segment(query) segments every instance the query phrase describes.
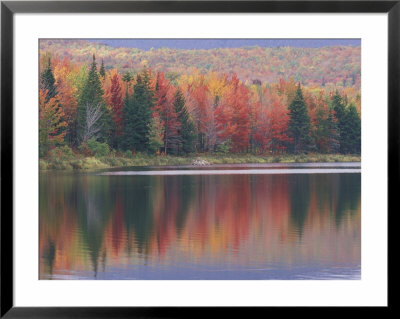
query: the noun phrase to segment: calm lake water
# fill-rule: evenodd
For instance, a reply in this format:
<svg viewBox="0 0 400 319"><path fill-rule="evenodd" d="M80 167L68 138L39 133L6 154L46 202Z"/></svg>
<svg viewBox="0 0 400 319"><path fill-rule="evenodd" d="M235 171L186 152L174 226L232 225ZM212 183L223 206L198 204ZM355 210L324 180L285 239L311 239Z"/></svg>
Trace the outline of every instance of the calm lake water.
<svg viewBox="0 0 400 319"><path fill-rule="evenodd" d="M282 167L278 165L269 167L247 166L205 168L195 171L190 167L178 170L174 168L134 168L93 173L40 172L40 236L39 241L40 279L256 279L361 279L361 175L358 167L327 167L323 164L317 166Z"/></svg>

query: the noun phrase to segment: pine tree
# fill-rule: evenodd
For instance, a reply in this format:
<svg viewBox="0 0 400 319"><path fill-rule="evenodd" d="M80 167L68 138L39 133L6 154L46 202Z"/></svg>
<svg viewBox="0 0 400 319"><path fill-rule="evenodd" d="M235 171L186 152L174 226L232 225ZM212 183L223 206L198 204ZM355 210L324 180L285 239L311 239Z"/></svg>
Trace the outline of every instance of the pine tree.
<svg viewBox="0 0 400 319"><path fill-rule="evenodd" d="M310 117L308 113L307 107L305 103L301 89L300 84L299 84L294 98L288 107L289 111L289 120L288 129L290 137L293 139L292 150L295 154L303 152L309 150L311 146L310 129Z"/></svg>
<svg viewBox="0 0 400 319"><path fill-rule="evenodd" d="M146 68L142 73L137 75L136 79L136 83L134 86L134 92L132 96L129 96L128 91L125 100L123 110L124 117L121 142L121 146L126 150L132 150L142 152L149 151L149 135L150 131L153 107L155 102L154 93L150 85L150 77L149 72Z"/></svg>
<svg viewBox="0 0 400 319"><path fill-rule="evenodd" d="M311 126L312 136L316 145L316 149L321 153L327 153L331 152L331 146L334 147L334 143L333 139L335 138L336 130L336 123L333 122L333 115L330 109L328 104L323 96L322 91L319 96L316 100L315 107L311 116L312 128ZM338 143L338 141L335 142Z"/></svg>
<svg viewBox="0 0 400 319"><path fill-rule="evenodd" d="M120 141L120 146L125 150L134 150L133 144L133 140L134 136L133 131L133 124L136 120L136 113L134 109L133 102L133 96L131 96L127 89L125 96L123 104L122 112L123 116L123 122Z"/></svg>
<svg viewBox="0 0 400 319"><path fill-rule="evenodd" d="M340 134L337 125L337 121L334 115L334 111L330 110L328 118L329 132L329 152L332 153L339 153L340 149L340 141L339 143L340 138Z"/></svg>
<svg viewBox="0 0 400 319"><path fill-rule="evenodd" d="M83 137L84 130L86 122L86 110L88 105L95 106L101 106L102 116L99 120L101 124L102 129L98 136L102 142L107 141L110 139L109 133L110 127L112 123L111 115L109 111L106 107L104 102L103 97L104 92L102 88L98 72L97 71L97 64L95 59L95 55L93 53L93 59L89 73L85 84L82 90L79 100L77 111L76 119L77 123L76 128L77 132L76 136L79 140L77 144L80 142Z"/></svg>
<svg viewBox="0 0 400 319"><path fill-rule="evenodd" d="M343 118L343 122L342 141L343 141L342 150L343 153L353 153L351 154L357 153L357 154L361 153L361 120L354 104L352 102L345 110Z"/></svg>
<svg viewBox="0 0 400 319"><path fill-rule="evenodd" d="M102 61L99 73L101 77L103 77L104 80L106 74L105 73L104 61L102 58Z"/></svg>
<svg viewBox="0 0 400 319"><path fill-rule="evenodd" d="M158 112L153 112L152 119L150 124L149 137L149 152L154 154L159 152L161 148L164 144L163 140L164 130L164 126L162 121Z"/></svg>
<svg viewBox="0 0 400 319"><path fill-rule="evenodd" d="M130 83L133 79L133 77L132 73L128 71L129 72L126 72L123 76L122 80L126 83L126 87L129 87Z"/></svg>
<svg viewBox="0 0 400 319"><path fill-rule="evenodd" d="M99 104L103 103L102 97L104 93L101 84L97 70L97 65L94 54L90 70L89 71L88 77L84 86L81 94L79 103L82 105L86 104L86 102L90 102L94 104Z"/></svg>
<svg viewBox="0 0 400 319"><path fill-rule="evenodd" d="M48 62L48 64L46 68L41 75L41 88L43 91L47 91L46 99L46 103L49 99L54 98L57 94L55 83L55 79L51 66L51 61L49 57Z"/></svg>
<svg viewBox="0 0 400 319"><path fill-rule="evenodd" d="M180 124L180 128L178 132L181 138L181 142L178 149L178 154L185 153L190 153L194 151L195 142L196 138L196 134L193 122L190 118L185 104L185 100L182 92L178 89L175 94L174 101L174 105L175 111L178 115L178 120Z"/></svg>
<svg viewBox="0 0 400 319"><path fill-rule="evenodd" d="M331 107L335 114L336 124L337 124L337 128L339 139L339 149L341 153L346 153L346 128L345 121L346 105L344 100L337 90L336 91L332 98Z"/></svg>

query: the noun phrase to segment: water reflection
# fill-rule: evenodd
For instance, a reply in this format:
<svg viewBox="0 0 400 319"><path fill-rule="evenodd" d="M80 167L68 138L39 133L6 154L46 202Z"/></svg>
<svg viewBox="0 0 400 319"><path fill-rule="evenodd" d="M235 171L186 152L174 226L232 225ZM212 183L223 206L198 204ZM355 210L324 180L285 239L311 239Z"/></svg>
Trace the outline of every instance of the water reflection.
<svg viewBox="0 0 400 319"><path fill-rule="evenodd" d="M322 279L333 278L352 279L360 277L360 221L361 183L359 174L212 175L146 176L101 176L90 174L42 173L40 179L40 279L270 279Z"/></svg>

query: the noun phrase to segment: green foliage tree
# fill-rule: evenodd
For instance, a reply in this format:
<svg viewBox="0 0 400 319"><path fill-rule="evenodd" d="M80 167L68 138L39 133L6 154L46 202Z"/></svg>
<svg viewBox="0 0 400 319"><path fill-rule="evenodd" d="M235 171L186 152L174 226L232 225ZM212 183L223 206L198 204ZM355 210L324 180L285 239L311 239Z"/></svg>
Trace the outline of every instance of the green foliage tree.
<svg viewBox="0 0 400 319"><path fill-rule="evenodd" d="M181 138L181 142L179 144L178 150L178 154L185 153L190 153L194 151L196 136L195 128L193 123L189 116L185 103L184 97L181 91L178 89L175 94L174 101L174 106L175 110L178 115L178 120L180 124L180 128L179 128L178 132Z"/></svg>
<svg viewBox="0 0 400 319"><path fill-rule="evenodd" d="M123 108L123 114L124 116L122 132L121 143L122 148L141 152L149 151L149 140L150 124L152 116L152 111L155 101L154 92L150 85L150 75L148 70L144 69L141 73L137 75L133 94L131 97L127 92Z"/></svg>
<svg viewBox="0 0 400 319"><path fill-rule="evenodd" d="M105 72L104 61L102 58L102 61L99 73L101 77L105 78L105 74L106 76Z"/></svg>
<svg viewBox="0 0 400 319"><path fill-rule="evenodd" d="M312 135L315 142L318 152L323 153L339 153L339 137L337 129L336 119L334 117L333 112L328 105L327 100L320 95L315 109L315 117L312 123Z"/></svg>
<svg viewBox="0 0 400 319"><path fill-rule="evenodd" d="M164 143L163 141L164 129L163 124L157 112L155 112L150 123L149 138L149 152L154 154L155 153L159 151L161 147L163 147Z"/></svg>
<svg viewBox="0 0 400 319"><path fill-rule="evenodd" d="M340 138L340 134L338 130L337 122L332 110L331 109L328 117L329 135L329 152L332 153L339 153L340 149L340 144L339 140Z"/></svg>
<svg viewBox="0 0 400 319"><path fill-rule="evenodd" d="M55 79L51 66L51 61L49 57L48 59L48 64L44 71L42 72L41 77L41 88L43 91L47 91L46 99L46 103L49 99L54 98L57 94L56 86L55 83Z"/></svg>
<svg viewBox="0 0 400 319"><path fill-rule="evenodd" d="M347 100L340 95L337 90L332 98L332 102L331 106L334 111L336 120L340 147L340 153L359 153L361 150L360 142L361 136L361 124L359 115L353 103L347 106Z"/></svg>
<svg viewBox="0 0 400 319"><path fill-rule="evenodd" d="M343 153L348 153L357 154L361 153L361 120L359 115L354 104L352 102L345 110L343 118L342 134L341 139L342 137L342 141L341 148Z"/></svg>
<svg viewBox="0 0 400 319"><path fill-rule="evenodd" d="M127 87L129 87L130 83L133 79L133 76L131 72L129 71L128 71L123 75L122 79L126 84Z"/></svg>
<svg viewBox="0 0 400 319"><path fill-rule="evenodd" d="M296 154L304 152L310 149L311 145L310 130L310 117L308 113L307 107L304 100L300 85L299 84L297 90L293 100L288 107L289 111L289 120L288 129L290 137L293 139L292 146L292 151Z"/></svg>
<svg viewBox="0 0 400 319"><path fill-rule="evenodd" d="M76 73L71 74L71 80L72 86L76 89L73 95L77 102L80 100L81 93L86 83L88 76L88 67L87 63L83 64ZM68 129L66 138L71 146L74 145L78 145L79 138L77 135L78 131L77 126L77 109L75 115L75 116L69 124L69 128ZM78 105L77 108L78 110Z"/></svg>
<svg viewBox="0 0 400 319"><path fill-rule="evenodd" d="M76 115L76 144L79 144L81 141L84 133L84 129L86 124L87 114L86 115L87 105L99 105L103 114L99 120L99 124L101 125L102 129L98 136L100 141L103 142L108 141L112 124L112 120L110 112L107 108L103 98L104 93L97 69L97 64L95 59L95 55L93 55L93 59L85 85L83 86L81 94L79 98L77 110Z"/></svg>
<svg viewBox="0 0 400 319"><path fill-rule="evenodd" d="M76 91L74 97L78 100L80 99L81 95L81 93L86 84L88 77L88 71L89 73L88 65L86 62L85 64L81 66L77 72L77 73L72 74L72 78L71 81L74 87L76 87Z"/></svg>

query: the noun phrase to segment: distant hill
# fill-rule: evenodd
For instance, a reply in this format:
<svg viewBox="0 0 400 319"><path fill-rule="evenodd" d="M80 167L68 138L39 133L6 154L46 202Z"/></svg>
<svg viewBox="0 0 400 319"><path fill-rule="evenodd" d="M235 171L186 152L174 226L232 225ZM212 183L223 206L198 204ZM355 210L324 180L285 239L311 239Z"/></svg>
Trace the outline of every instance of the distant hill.
<svg viewBox="0 0 400 319"><path fill-rule="evenodd" d="M327 46L349 45L356 46L361 46L361 39L211 39L203 38L201 39L85 39L90 41L105 44L114 47L136 48L146 50L161 48L165 47L177 49L184 49L188 50L195 49L232 48L237 48L250 46L269 47L282 47L317 48Z"/></svg>
<svg viewBox="0 0 400 319"><path fill-rule="evenodd" d="M197 49L181 49L161 48L146 50L123 47L115 47L100 43L92 42L85 40L40 40L40 55L49 52L53 57L68 58L75 64L82 64L90 62L94 53L99 61L103 59L107 69L117 68L121 72L131 71L135 72L141 69L145 60L152 70L181 74L192 73L194 68L198 69L202 72L213 71L229 74L235 72L243 82L256 80L272 83L277 82L280 78L287 79L291 77L305 85L315 85L323 86L330 84L341 86L353 86L358 89L360 88L361 57L361 47L338 45L315 48L297 47L276 47L270 48L255 46L236 48Z"/></svg>

